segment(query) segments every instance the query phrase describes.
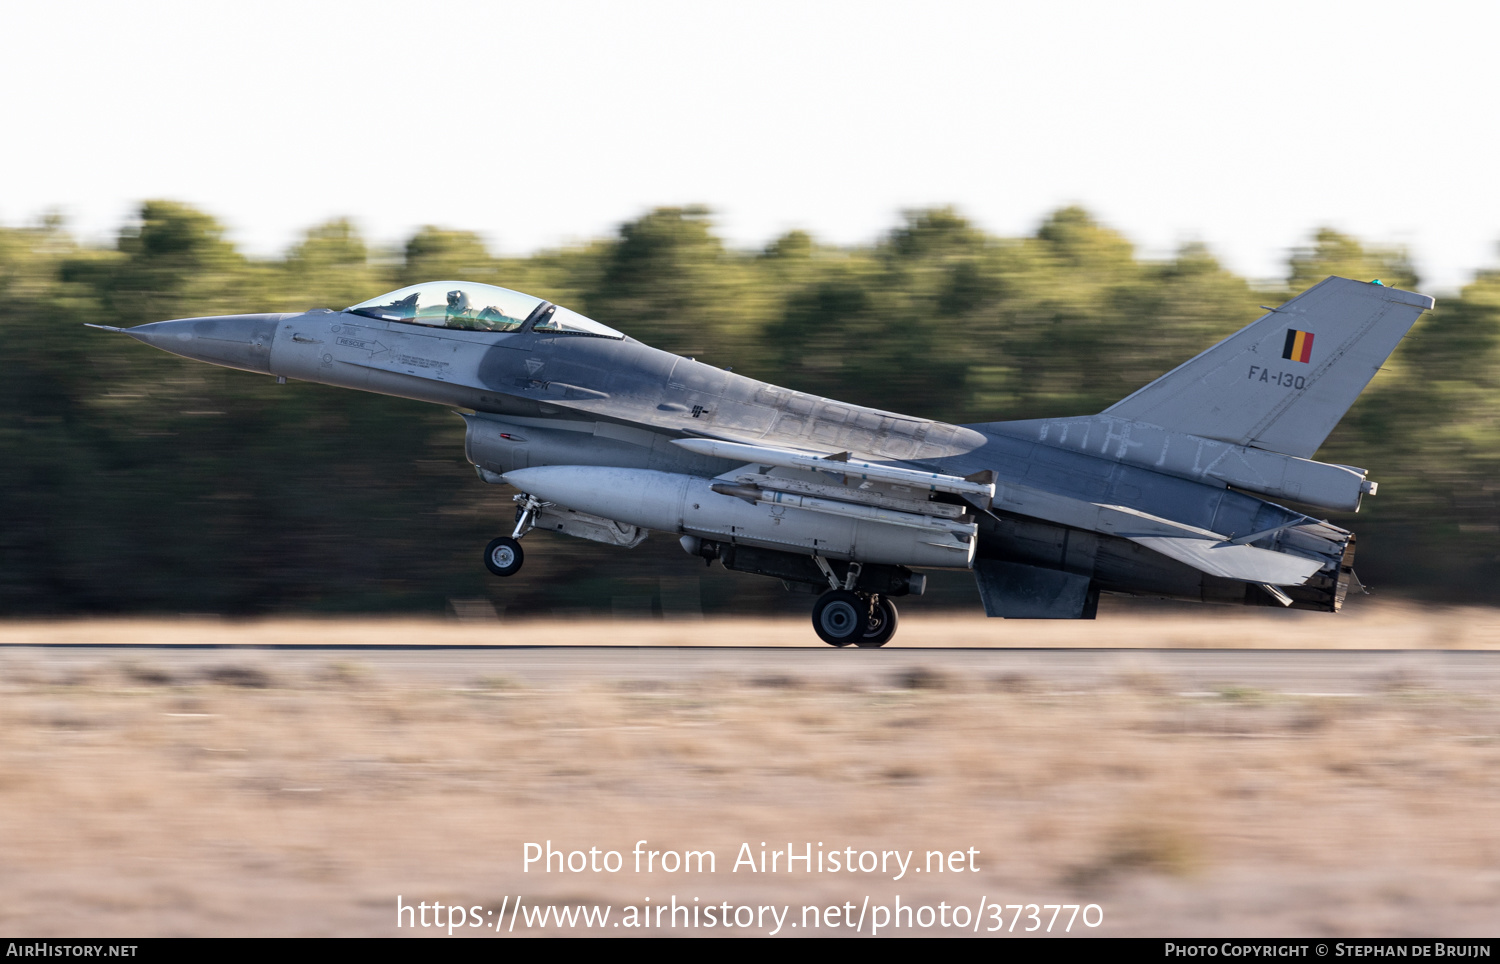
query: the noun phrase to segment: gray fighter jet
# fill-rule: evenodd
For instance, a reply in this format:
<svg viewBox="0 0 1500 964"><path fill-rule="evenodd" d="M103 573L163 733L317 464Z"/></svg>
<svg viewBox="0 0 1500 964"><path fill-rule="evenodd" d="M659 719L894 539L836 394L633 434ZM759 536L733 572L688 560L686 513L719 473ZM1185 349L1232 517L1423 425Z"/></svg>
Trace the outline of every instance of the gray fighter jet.
<svg viewBox="0 0 1500 964"><path fill-rule="evenodd" d="M1097 415L958 426L799 393L655 349L565 307L501 287L454 281L409 286L346 309L179 319L119 330L153 347L216 365L464 408L466 455L483 481L517 488L515 526L485 547L484 564L497 576L512 576L522 568L521 537L537 528L630 549L655 530L678 536L687 554L819 594L811 617L818 636L831 645L883 646L898 626L893 597L924 591L923 569L973 570L987 615L1011 618L1094 618L1100 592L1337 611L1353 584L1354 535L1307 512L1354 509L1377 488L1361 468L1311 460L1323 441L1432 299L1374 283L1329 278Z"/></svg>

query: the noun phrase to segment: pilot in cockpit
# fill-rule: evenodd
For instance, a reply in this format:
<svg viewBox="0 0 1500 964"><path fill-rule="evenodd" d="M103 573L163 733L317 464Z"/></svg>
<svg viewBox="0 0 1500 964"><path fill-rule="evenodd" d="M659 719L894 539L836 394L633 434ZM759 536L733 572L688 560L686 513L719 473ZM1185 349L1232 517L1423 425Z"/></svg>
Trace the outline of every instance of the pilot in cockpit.
<svg viewBox="0 0 1500 964"><path fill-rule="evenodd" d="M467 293L461 289L457 289L447 292L447 303L446 324L450 327L473 327L462 323L474 316Z"/></svg>

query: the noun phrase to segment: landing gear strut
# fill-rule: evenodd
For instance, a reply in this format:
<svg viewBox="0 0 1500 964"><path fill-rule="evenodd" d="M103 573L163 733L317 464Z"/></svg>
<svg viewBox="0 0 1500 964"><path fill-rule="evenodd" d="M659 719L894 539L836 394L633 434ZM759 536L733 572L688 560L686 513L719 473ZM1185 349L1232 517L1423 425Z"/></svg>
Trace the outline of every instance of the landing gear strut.
<svg viewBox="0 0 1500 964"><path fill-rule="evenodd" d="M862 637L856 641L856 645L862 648L877 648L882 646L894 636L898 625L899 616L895 605L886 596L875 596L866 630Z"/></svg>
<svg viewBox="0 0 1500 964"><path fill-rule="evenodd" d="M815 604L812 615L813 626L818 636L825 642L836 647L843 647L852 643L861 648L876 648L882 646L894 635L898 622L898 613L893 603L886 597L842 589L835 589L823 594Z"/></svg>
<svg viewBox="0 0 1500 964"><path fill-rule="evenodd" d="M862 648L878 648L891 639L897 628L898 612L887 596L854 590L864 567L858 562L850 562L846 577L841 582L829 563L815 554L812 559L828 581L830 590L819 597L811 614L815 631L823 641L838 648L852 643Z"/></svg>
<svg viewBox="0 0 1500 964"><path fill-rule="evenodd" d="M522 566L525 557L518 540L533 528L537 510L550 504L524 493L514 498L518 505L515 528L511 536L496 537L487 545L484 555L485 566L492 574L502 577L514 575Z"/></svg>

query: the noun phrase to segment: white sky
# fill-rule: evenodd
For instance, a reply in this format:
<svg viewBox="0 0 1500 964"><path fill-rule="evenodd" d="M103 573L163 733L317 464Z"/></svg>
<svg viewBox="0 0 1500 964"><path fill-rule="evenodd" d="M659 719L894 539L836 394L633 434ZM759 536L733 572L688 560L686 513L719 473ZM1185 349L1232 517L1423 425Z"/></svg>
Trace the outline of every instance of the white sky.
<svg viewBox="0 0 1500 964"><path fill-rule="evenodd" d="M715 211L720 232L737 246L758 246L793 226L837 244L869 243L896 224L902 208L951 203L991 233L1026 234L1053 208L1077 201L1156 256L1201 239L1233 270L1255 277L1280 277L1288 250L1323 224L1412 250L1428 291L1453 290L1480 268L1500 266L1500 141L1493 107L1500 82L1493 51L1500 13L1496 3L1091 3L1065 2L904 3L524 2L70 2L0 4L0 223L23 224L56 207L88 238L109 239L144 197L180 198L218 217L248 252L276 255L316 222L349 215L374 242L398 242L423 223L480 231L497 251L515 255L605 233L655 205L705 203Z"/></svg>

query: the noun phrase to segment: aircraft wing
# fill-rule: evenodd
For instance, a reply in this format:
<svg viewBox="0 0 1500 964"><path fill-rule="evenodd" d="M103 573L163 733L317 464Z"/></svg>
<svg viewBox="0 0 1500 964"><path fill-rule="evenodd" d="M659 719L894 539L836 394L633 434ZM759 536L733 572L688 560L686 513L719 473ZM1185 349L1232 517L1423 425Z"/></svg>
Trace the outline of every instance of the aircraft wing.
<svg viewBox="0 0 1500 964"><path fill-rule="evenodd" d="M823 457L800 451L699 438L674 440L674 444L699 454L767 466L838 475L853 482L873 482L905 486L918 491L958 494L983 510L996 509L1124 538L1214 576L1268 585L1300 585L1324 566L1320 559L1248 545L1224 535L1145 513L1125 506L1089 502L1031 486L992 482L987 478L964 478L850 459Z"/></svg>

